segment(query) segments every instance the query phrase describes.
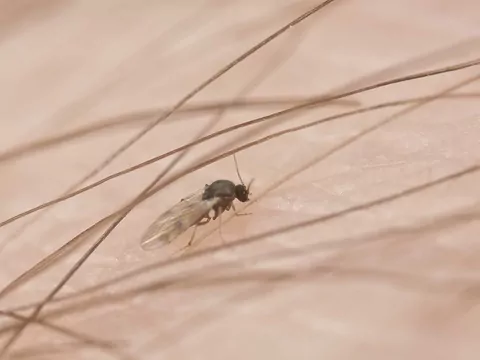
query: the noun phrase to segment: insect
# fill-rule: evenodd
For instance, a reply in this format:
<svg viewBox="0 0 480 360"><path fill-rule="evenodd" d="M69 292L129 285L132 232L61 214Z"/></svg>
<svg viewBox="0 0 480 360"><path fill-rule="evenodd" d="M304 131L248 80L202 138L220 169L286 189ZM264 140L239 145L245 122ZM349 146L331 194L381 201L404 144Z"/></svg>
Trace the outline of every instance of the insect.
<svg viewBox="0 0 480 360"><path fill-rule="evenodd" d="M141 247L145 250L152 250L169 244L176 238L193 226L194 228L191 238L187 246L190 246L193 241L197 227L205 224L220 217L223 212L228 211L232 208L236 211L233 202L236 199L241 202L245 202L249 201L251 181L247 187L243 182L238 171L238 166L236 166L238 175L241 183L237 184L229 180L217 180L210 184L206 184L204 188L183 199L170 209L158 217L148 228L141 240ZM221 217L220 219L220 232L221 230ZM213 211L213 217L210 215Z"/></svg>

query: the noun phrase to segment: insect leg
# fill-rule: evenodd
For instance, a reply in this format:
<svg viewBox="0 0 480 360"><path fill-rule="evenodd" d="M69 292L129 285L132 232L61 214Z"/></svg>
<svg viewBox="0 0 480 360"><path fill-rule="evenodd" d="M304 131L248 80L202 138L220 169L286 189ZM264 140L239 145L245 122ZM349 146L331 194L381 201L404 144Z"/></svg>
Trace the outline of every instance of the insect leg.
<svg viewBox="0 0 480 360"><path fill-rule="evenodd" d="M213 208L214 212L213 220L216 220L221 214L224 210L224 209L219 206L217 206Z"/></svg>
<svg viewBox="0 0 480 360"><path fill-rule="evenodd" d="M222 229L222 217L220 213L219 218L219 233L222 243L222 244L226 244L226 242L223 236Z"/></svg>
<svg viewBox="0 0 480 360"><path fill-rule="evenodd" d="M210 223L211 218L207 218L197 223L196 226L201 226L207 224L209 221Z"/></svg>
<svg viewBox="0 0 480 360"><path fill-rule="evenodd" d="M209 222L210 222L211 218L210 217L206 217L194 225L193 233L192 234L191 238L186 247L190 247L193 243L197 228L197 227L205 225Z"/></svg>
<svg viewBox="0 0 480 360"><path fill-rule="evenodd" d="M238 213L237 214L236 209L233 203L231 205L232 209L233 208L235 216L241 216L252 215L252 213Z"/></svg>
<svg viewBox="0 0 480 360"><path fill-rule="evenodd" d="M195 237L196 232L197 228L200 224L201 223L199 223L195 225L193 230L192 235L187 245L187 247L190 247L192 244Z"/></svg>

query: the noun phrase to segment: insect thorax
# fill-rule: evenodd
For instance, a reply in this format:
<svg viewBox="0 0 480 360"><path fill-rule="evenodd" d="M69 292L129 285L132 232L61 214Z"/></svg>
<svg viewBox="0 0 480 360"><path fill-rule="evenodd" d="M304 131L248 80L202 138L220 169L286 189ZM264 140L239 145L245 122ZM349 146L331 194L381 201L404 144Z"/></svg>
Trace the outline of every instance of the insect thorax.
<svg viewBox="0 0 480 360"><path fill-rule="evenodd" d="M228 180L217 180L210 184L211 185L206 186L204 192L202 196L202 200L207 200L216 197L233 200L235 197L235 184Z"/></svg>

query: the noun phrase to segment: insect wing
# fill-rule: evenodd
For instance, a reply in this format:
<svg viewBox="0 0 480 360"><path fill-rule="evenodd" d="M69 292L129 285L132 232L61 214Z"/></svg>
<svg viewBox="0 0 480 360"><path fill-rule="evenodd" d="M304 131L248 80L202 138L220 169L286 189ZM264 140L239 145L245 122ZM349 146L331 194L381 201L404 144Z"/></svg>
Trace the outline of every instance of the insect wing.
<svg viewBox="0 0 480 360"><path fill-rule="evenodd" d="M152 250L166 245L172 242L173 240L199 221L208 213L215 204L218 199L202 200L203 190L203 189L183 199L169 210L164 213L151 224L142 238L141 243L141 247L145 250Z"/></svg>

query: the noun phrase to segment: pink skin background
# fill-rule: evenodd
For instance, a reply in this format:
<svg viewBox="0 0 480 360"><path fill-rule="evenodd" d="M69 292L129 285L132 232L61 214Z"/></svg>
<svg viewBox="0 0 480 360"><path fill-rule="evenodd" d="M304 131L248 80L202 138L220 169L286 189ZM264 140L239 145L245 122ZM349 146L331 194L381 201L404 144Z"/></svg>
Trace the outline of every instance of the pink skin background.
<svg viewBox="0 0 480 360"><path fill-rule="evenodd" d="M344 118L277 138L237 153L240 171L245 183L254 178L251 203L242 217L223 216L222 234L227 247L223 249L217 221L198 229L197 244L182 256L178 252L191 236L189 231L168 247L145 253L138 244L143 231L155 218L185 196L218 178L238 181L232 156L179 179L134 209L56 296L68 298L45 306L37 323L30 324L4 357L14 359L313 359L477 359L480 351L479 243L480 177L476 172L386 203L247 242L253 236L337 212L421 185L478 164L480 160L480 84L472 80L480 70L475 67L384 87L323 106L283 116L268 124L226 134L193 149L173 169L173 175L202 159L271 133L346 111L387 102L443 93L444 97L419 106L408 104ZM163 1L104 0L100 1L26 0L0 3L0 167L1 221L64 193L159 114L236 57L317 3L310 1L247 0ZM271 100L270 104L177 114L162 123L86 183L91 182L192 141L211 123L208 133L286 108L302 99L352 89L419 72L477 59L480 55L480 3L475 0L395 0L337 1L283 34L194 97L186 106L218 102ZM172 156L0 229L0 283L2 288L88 226L130 201L171 163ZM98 231L68 256L0 298L0 339L5 345L19 321L6 311L42 300L102 232ZM82 128L119 121L123 123L49 146L18 153L25 145ZM390 118L388 123L327 157L325 153L364 130ZM15 316L28 316L32 308L17 311Z"/></svg>

